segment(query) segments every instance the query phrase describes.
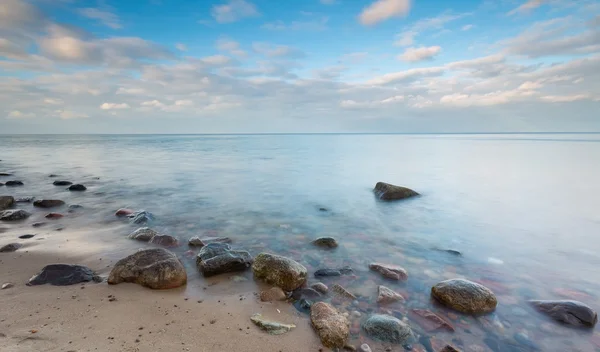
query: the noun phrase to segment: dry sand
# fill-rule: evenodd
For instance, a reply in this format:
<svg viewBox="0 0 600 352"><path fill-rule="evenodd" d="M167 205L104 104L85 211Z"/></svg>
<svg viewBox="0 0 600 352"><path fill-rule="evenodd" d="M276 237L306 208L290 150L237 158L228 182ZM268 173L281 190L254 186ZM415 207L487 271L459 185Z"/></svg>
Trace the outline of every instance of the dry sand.
<svg viewBox="0 0 600 352"><path fill-rule="evenodd" d="M30 287L24 284L46 264L55 263L83 264L106 277L119 252L127 254L140 244L122 244L110 259L102 252L109 244L91 240L102 236L90 237L90 232L49 232L29 240L20 240L15 237L19 232L12 229L0 234L0 246L13 242L26 243L24 247L13 253L0 253L0 284L8 282L14 283L14 288L0 290L0 351L197 351L326 351L312 330L308 317L296 311L292 305L284 302L262 303L256 297L259 288L248 273L243 274L249 280L240 282L223 277L207 281L188 268L189 284L184 288L165 291L155 291L133 284L109 285L105 283L90 283L61 287L47 285ZM261 331L249 319L253 313L260 313L265 317L281 322L296 324L296 329L283 335L273 336ZM109 295L117 299L109 302Z"/></svg>

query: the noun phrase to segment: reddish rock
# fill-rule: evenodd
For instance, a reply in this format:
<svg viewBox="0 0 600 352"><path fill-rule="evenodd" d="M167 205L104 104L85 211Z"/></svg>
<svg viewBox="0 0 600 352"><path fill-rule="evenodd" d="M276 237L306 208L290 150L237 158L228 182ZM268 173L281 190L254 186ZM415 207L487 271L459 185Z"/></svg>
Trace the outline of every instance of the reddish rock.
<svg viewBox="0 0 600 352"><path fill-rule="evenodd" d="M59 219L65 216L63 214L51 212L46 215L45 218L50 219Z"/></svg>
<svg viewBox="0 0 600 352"><path fill-rule="evenodd" d="M378 287L378 294L377 303L381 304L385 304L392 303L400 301L404 301L404 300L403 296L387 287L381 285L379 286Z"/></svg>
<svg viewBox="0 0 600 352"><path fill-rule="evenodd" d="M125 208L121 208L116 211L115 216L119 217L123 217L128 216L134 213L134 211L130 209Z"/></svg>
<svg viewBox="0 0 600 352"><path fill-rule="evenodd" d="M454 327L450 323L440 316L428 310L417 309L413 309L410 311L411 319L419 324L425 331L430 332L441 330L447 330L451 332L455 331Z"/></svg>
<svg viewBox="0 0 600 352"><path fill-rule="evenodd" d="M441 352L461 352L458 349L450 345L446 345L445 347L438 351Z"/></svg>
<svg viewBox="0 0 600 352"><path fill-rule="evenodd" d="M399 266L395 265L379 263L373 263L369 265L370 270L375 271L379 273L386 278L399 281L404 281L408 279L408 275L405 269Z"/></svg>

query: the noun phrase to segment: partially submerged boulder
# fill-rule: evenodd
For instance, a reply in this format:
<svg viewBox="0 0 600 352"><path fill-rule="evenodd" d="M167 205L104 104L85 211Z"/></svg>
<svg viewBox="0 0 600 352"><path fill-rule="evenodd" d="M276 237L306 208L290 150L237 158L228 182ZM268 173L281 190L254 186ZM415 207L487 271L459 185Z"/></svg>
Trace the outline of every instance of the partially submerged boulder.
<svg viewBox="0 0 600 352"><path fill-rule="evenodd" d="M286 291L292 291L301 286L306 282L307 274L307 269L299 263L289 258L269 253L260 253L255 259L252 268L255 277L268 283L279 287Z"/></svg>
<svg viewBox="0 0 600 352"><path fill-rule="evenodd" d="M191 246L202 247L207 245L210 243L230 243L233 241L228 237L204 237L202 238L198 236L193 236L195 237L190 238L188 242L189 246Z"/></svg>
<svg viewBox="0 0 600 352"><path fill-rule="evenodd" d="M184 266L174 253L162 248L141 250L118 261L111 271L108 280L108 284L118 284L123 282L136 283L152 289L169 289L179 287L186 284L187 280L187 275Z"/></svg>
<svg viewBox="0 0 600 352"><path fill-rule="evenodd" d="M53 185L58 186L68 186L72 185L72 182L64 180L58 180L53 182Z"/></svg>
<svg viewBox="0 0 600 352"><path fill-rule="evenodd" d="M149 242L153 244L159 245L167 247L174 247L178 246L179 242L177 238L173 236L162 234L157 234L151 238Z"/></svg>
<svg viewBox="0 0 600 352"><path fill-rule="evenodd" d="M36 200L32 203L35 207L44 208L58 207L63 205L66 203L65 202L61 200L51 199L39 199L41 200Z"/></svg>
<svg viewBox="0 0 600 352"><path fill-rule="evenodd" d="M85 185L80 184L74 184L68 187L69 192L70 191L84 191L88 189L84 186Z"/></svg>
<svg viewBox="0 0 600 352"><path fill-rule="evenodd" d="M91 281L100 282L103 280L98 276L89 268L81 265L61 264L51 264L44 267L41 272L32 277L26 285L30 286L48 284L59 286L73 285L78 283Z"/></svg>
<svg viewBox="0 0 600 352"><path fill-rule="evenodd" d="M312 244L318 247L329 249L336 248L338 245L337 241L334 238L330 237L320 237L312 242Z"/></svg>
<svg viewBox="0 0 600 352"><path fill-rule="evenodd" d="M594 327L596 324L598 319L596 311L587 305L581 302L572 300L533 300L529 302L535 309L557 321L562 323L579 327Z"/></svg>
<svg viewBox="0 0 600 352"><path fill-rule="evenodd" d="M141 227L143 228L139 228L130 234L129 233L128 238L140 241L148 242L155 236L159 233L147 227Z"/></svg>
<svg viewBox="0 0 600 352"><path fill-rule="evenodd" d="M141 224L150 222L154 220L154 216L153 214L149 212L144 210L140 210L129 215L127 215L131 220L132 223L137 224Z"/></svg>
<svg viewBox="0 0 600 352"><path fill-rule="evenodd" d="M378 182L375 187L374 191L378 198L385 201L398 200L414 197L420 194L411 189L382 182Z"/></svg>
<svg viewBox="0 0 600 352"><path fill-rule="evenodd" d="M482 314L491 312L495 310L497 304L497 300L493 292L483 285L463 279L452 279L443 281L432 287L431 293L438 301L447 306L458 311L469 314Z"/></svg>
<svg viewBox="0 0 600 352"><path fill-rule="evenodd" d="M362 329L366 332L369 337L379 341L397 344L404 344L413 340L414 336L409 325L394 317L387 315L376 314L369 317L362 325Z"/></svg>
<svg viewBox="0 0 600 352"><path fill-rule="evenodd" d="M375 271L379 273L384 277L391 280L402 281L407 281L408 277L407 271L403 268L399 266L390 264L378 263L372 263L368 265L370 270Z"/></svg>
<svg viewBox="0 0 600 352"><path fill-rule="evenodd" d="M15 202L15 199L11 196L0 196L0 211L10 208Z"/></svg>
<svg viewBox="0 0 600 352"><path fill-rule="evenodd" d="M202 248L198 254L196 262L200 272L206 277L232 272L243 271L251 267L253 260L249 252L241 250L232 250L229 244L223 243L210 243Z"/></svg>
<svg viewBox="0 0 600 352"><path fill-rule="evenodd" d="M5 186L9 187L22 186L25 184L22 181L18 180L10 180L12 181L7 181L5 182Z"/></svg>
<svg viewBox="0 0 600 352"><path fill-rule="evenodd" d="M319 302L312 305L310 311L310 316L312 325L324 346L330 348L341 348L345 346L349 335L349 323L346 317L339 312L330 304L323 302Z"/></svg>
<svg viewBox="0 0 600 352"><path fill-rule="evenodd" d="M5 253L18 251L17 250L22 247L22 244L18 243L11 243L0 247L0 253Z"/></svg>
<svg viewBox="0 0 600 352"><path fill-rule="evenodd" d="M12 209L10 210L5 210L0 212L0 220L5 221L17 221L27 219L31 214L28 212L24 210L20 209Z"/></svg>

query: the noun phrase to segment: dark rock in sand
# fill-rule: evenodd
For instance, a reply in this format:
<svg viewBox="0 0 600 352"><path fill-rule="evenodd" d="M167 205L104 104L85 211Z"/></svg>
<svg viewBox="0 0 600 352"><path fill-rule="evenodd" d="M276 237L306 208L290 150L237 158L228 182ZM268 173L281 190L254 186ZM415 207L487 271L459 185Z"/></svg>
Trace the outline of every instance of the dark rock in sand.
<svg viewBox="0 0 600 352"><path fill-rule="evenodd" d="M281 288L277 287L274 287L270 289L265 291L260 292L259 297L261 301L266 302L278 301L282 301L286 300L287 297L285 293Z"/></svg>
<svg viewBox="0 0 600 352"><path fill-rule="evenodd" d="M68 188L69 191L84 191L88 189L84 186L85 185L80 184L74 184L69 187Z"/></svg>
<svg viewBox="0 0 600 352"><path fill-rule="evenodd" d="M330 304L323 302L319 302L312 305L310 315L312 325L324 346L330 348L340 348L344 347L349 336L349 323L346 317L339 312Z"/></svg>
<svg viewBox="0 0 600 352"><path fill-rule="evenodd" d="M59 286L73 285L79 283L92 281L99 282L103 281L89 268L81 265L59 264L52 264L44 267L41 272L31 278L27 284L28 286L48 284Z"/></svg>
<svg viewBox="0 0 600 352"><path fill-rule="evenodd" d="M5 172L0 172L0 176L4 177L5 176L11 176L14 174Z"/></svg>
<svg viewBox="0 0 600 352"><path fill-rule="evenodd" d="M118 261L111 271L108 280L108 284L118 284L124 282L136 283L152 289L167 289L179 287L186 284L187 278L185 269L183 265L174 253L162 248L155 248L153 249L141 250L129 256Z"/></svg>
<svg viewBox="0 0 600 352"><path fill-rule="evenodd" d="M149 242L153 244L159 245L167 247L177 247L179 243L178 239L176 237L168 235L162 234L157 234L151 238Z"/></svg>
<svg viewBox="0 0 600 352"><path fill-rule="evenodd" d="M590 307L582 302L571 300L533 300L529 302L535 309L559 322L579 327L594 327L598 320L597 313Z"/></svg>
<svg viewBox="0 0 600 352"><path fill-rule="evenodd" d="M13 180L11 181L7 181L5 184L5 186L11 187L16 186L22 186L25 184L21 181L17 180Z"/></svg>
<svg viewBox="0 0 600 352"><path fill-rule="evenodd" d="M22 198L18 198L14 201L17 203L29 203L33 202L35 198L33 197L20 197Z"/></svg>
<svg viewBox="0 0 600 352"><path fill-rule="evenodd" d="M34 237L36 235L32 234L23 234L25 235L18 236L18 238L23 239L29 239Z"/></svg>
<svg viewBox="0 0 600 352"><path fill-rule="evenodd" d="M345 275L349 275L353 274L353 271L351 267L347 266L346 267L340 268L339 269L327 268L318 269L314 274L315 277L332 277Z"/></svg>
<svg viewBox="0 0 600 352"><path fill-rule="evenodd" d="M128 216L131 220L132 223L137 224L141 224L150 222L155 219L154 218L153 214L144 210L142 210L129 215Z"/></svg>
<svg viewBox="0 0 600 352"><path fill-rule="evenodd" d="M58 186L69 186L73 184L72 182L63 180L58 180L53 182L53 185Z"/></svg>
<svg viewBox="0 0 600 352"><path fill-rule="evenodd" d="M327 293L329 290L329 288L324 284L319 282L311 285L311 288L322 294L327 294Z"/></svg>
<svg viewBox="0 0 600 352"><path fill-rule="evenodd" d="M63 218L64 216L64 215L59 213L51 212L46 215L45 218L50 219L54 219L52 220Z"/></svg>
<svg viewBox="0 0 600 352"><path fill-rule="evenodd" d="M225 243L210 243L202 248L198 254L196 262L200 272L206 277L232 272L243 271L251 267L253 261L252 257L247 251L237 250L231 250L231 247Z"/></svg>
<svg viewBox="0 0 600 352"><path fill-rule="evenodd" d="M404 297L398 293L389 288L382 285L378 286L378 294L377 303L382 304L394 303L400 301L404 301Z"/></svg>
<svg viewBox="0 0 600 352"><path fill-rule="evenodd" d="M497 300L493 292L485 286L463 279L451 279L439 283L432 287L431 292L434 297L440 302L449 307L461 312L471 314L479 314L488 313L494 311L497 304Z"/></svg>
<svg viewBox="0 0 600 352"><path fill-rule="evenodd" d="M255 277L268 283L279 287L286 291L292 291L301 286L306 282L307 274L307 269L299 263L291 259L282 256L266 253L260 253L255 259L252 268Z"/></svg>
<svg viewBox="0 0 600 352"><path fill-rule="evenodd" d="M414 337L410 326L393 316L376 314L371 316L362 324L362 328L369 337L379 341L397 344L404 344L412 341Z"/></svg>
<svg viewBox="0 0 600 352"><path fill-rule="evenodd" d="M338 245L335 239L331 237L322 237L313 241L312 244L319 247L332 249L330 248L336 248Z"/></svg>
<svg viewBox="0 0 600 352"><path fill-rule="evenodd" d="M139 228L133 232L129 235L128 234L128 238L147 242L151 240L154 236L158 235L159 234L155 231L147 227L142 227L144 228Z"/></svg>
<svg viewBox="0 0 600 352"><path fill-rule="evenodd" d="M395 265L379 263L372 263L368 265L370 270L375 271L379 273L386 278L393 280L404 281L408 279L408 275L405 269L399 266Z"/></svg>
<svg viewBox="0 0 600 352"><path fill-rule="evenodd" d="M5 253L18 251L17 250L22 247L22 244L18 243L13 243L0 247L0 253Z"/></svg>
<svg viewBox="0 0 600 352"><path fill-rule="evenodd" d="M10 208L15 202L15 199L11 196L0 196L0 211L3 210Z"/></svg>
<svg viewBox="0 0 600 352"><path fill-rule="evenodd" d="M11 210L5 210L0 212L0 220L5 221L16 221L23 220L29 217L31 214L24 210L20 209L13 209Z"/></svg>
<svg viewBox="0 0 600 352"><path fill-rule="evenodd" d="M123 208L116 210L115 216L119 217L123 217L132 215L134 212L133 210L124 208Z"/></svg>
<svg viewBox="0 0 600 352"><path fill-rule="evenodd" d="M46 208L57 207L61 206L65 204L65 202L61 200L45 199L40 199L42 200L37 200L33 202L34 207Z"/></svg>
<svg viewBox="0 0 600 352"><path fill-rule="evenodd" d="M386 201L404 199L420 195L415 191L405 187L397 186L382 182L378 182L375 187L374 191L378 198Z"/></svg>
<svg viewBox="0 0 600 352"><path fill-rule="evenodd" d="M37 223L33 223L32 226L33 227L37 228L40 227L44 226L47 224L44 222L35 222Z"/></svg>
<svg viewBox="0 0 600 352"><path fill-rule="evenodd" d="M190 238L187 245L192 246L203 247L210 243L230 243L233 241L228 237L208 237L200 238L199 236L195 236L191 238Z"/></svg>

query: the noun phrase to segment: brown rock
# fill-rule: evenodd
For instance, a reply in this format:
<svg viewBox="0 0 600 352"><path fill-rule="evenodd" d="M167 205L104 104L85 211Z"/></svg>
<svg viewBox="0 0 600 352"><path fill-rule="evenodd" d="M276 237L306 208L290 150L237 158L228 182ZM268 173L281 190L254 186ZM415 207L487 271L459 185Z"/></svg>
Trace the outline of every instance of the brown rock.
<svg viewBox="0 0 600 352"><path fill-rule="evenodd" d="M141 227L143 228L139 228L133 232L129 235L128 234L128 238L140 241L148 242L149 241L155 236L159 234L155 231L147 227Z"/></svg>
<svg viewBox="0 0 600 352"><path fill-rule="evenodd" d="M0 211L10 208L15 202L15 199L11 196L0 196Z"/></svg>
<svg viewBox="0 0 600 352"><path fill-rule="evenodd" d="M441 352L461 352L461 351L454 347L450 345L446 345L445 347L438 351Z"/></svg>
<svg viewBox="0 0 600 352"><path fill-rule="evenodd" d="M167 289L179 287L186 284L187 280L187 275L183 265L174 253L162 248L155 248L153 249L141 250L129 256L118 261L111 271L108 280L108 284L118 284L124 282L136 283L154 289Z"/></svg>
<svg viewBox="0 0 600 352"><path fill-rule="evenodd" d="M260 253L254 260L252 267L253 272L255 277L268 283L279 287L286 291L292 291L301 286L306 282L307 270L303 265L291 259L282 256L266 253Z"/></svg>
<svg viewBox="0 0 600 352"><path fill-rule="evenodd" d="M403 296L387 287L381 285L379 286L378 287L378 294L377 303L383 304L392 303L400 301L404 301L404 297Z"/></svg>
<svg viewBox="0 0 600 352"><path fill-rule="evenodd" d="M35 207L46 208L56 207L61 206L65 204L65 202L61 200L47 199L43 199L41 200L36 200L32 203Z"/></svg>
<svg viewBox="0 0 600 352"><path fill-rule="evenodd" d="M320 282L310 285L312 286L310 287L322 294L324 294L328 293L329 289L326 285Z"/></svg>
<svg viewBox="0 0 600 352"><path fill-rule="evenodd" d="M494 311L497 304L497 300L493 292L486 287L477 283L462 279L453 279L443 281L432 287L431 293L440 302L449 307L461 312L471 314L479 314L488 313Z"/></svg>
<svg viewBox="0 0 600 352"><path fill-rule="evenodd" d="M334 284L332 287L332 290L337 296L354 300L358 299L357 298L356 296L345 289L345 288L338 284Z"/></svg>
<svg viewBox="0 0 600 352"><path fill-rule="evenodd" d="M427 332L431 332L441 330L447 330L451 332L455 331L454 327L450 323L440 316L428 310L417 309L413 309L410 311L411 319L416 322Z"/></svg>
<svg viewBox="0 0 600 352"><path fill-rule="evenodd" d="M369 266L370 270L375 271L379 273L386 278L399 281L404 281L408 279L408 275L405 269L399 266L390 264L376 263L371 263Z"/></svg>
<svg viewBox="0 0 600 352"><path fill-rule="evenodd" d="M265 291L260 292L259 296L261 301L265 302L278 301L283 301L287 298L285 293L281 288L277 287L274 287L270 289Z"/></svg>
<svg viewBox="0 0 600 352"><path fill-rule="evenodd" d="M48 213L45 217L48 219L59 219L63 217L64 217L64 215L59 213L51 212L52 213Z"/></svg>
<svg viewBox="0 0 600 352"><path fill-rule="evenodd" d="M374 189L375 194L379 197L379 199L387 201L404 199L420 195L415 191L405 187L397 186L382 182L378 182Z"/></svg>
<svg viewBox="0 0 600 352"><path fill-rule="evenodd" d="M178 246L178 242L179 243L177 238L169 235L157 234L151 238L149 242L153 244L159 245L167 247L174 247Z"/></svg>
<svg viewBox="0 0 600 352"><path fill-rule="evenodd" d="M345 346L349 335L349 321L333 307L329 304L324 302L319 302L312 305L310 315L312 325L324 346L331 348L341 348Z"/></svg>
<svg viewBox="0 0 600 352"><path fill-rule="evenodd" d="M130 209L125 208L121 208L116 211L115 216L119 217L123 217L131 215L135 212L134 211Z"/></svg>

